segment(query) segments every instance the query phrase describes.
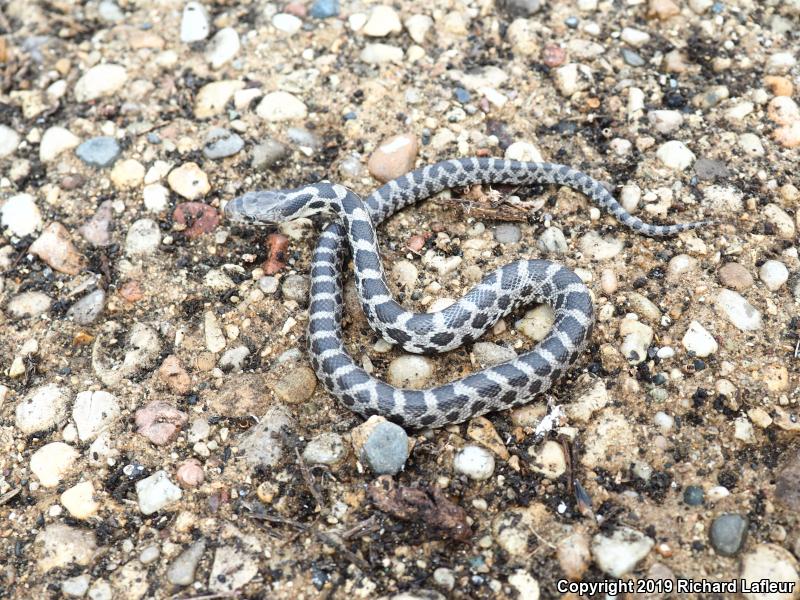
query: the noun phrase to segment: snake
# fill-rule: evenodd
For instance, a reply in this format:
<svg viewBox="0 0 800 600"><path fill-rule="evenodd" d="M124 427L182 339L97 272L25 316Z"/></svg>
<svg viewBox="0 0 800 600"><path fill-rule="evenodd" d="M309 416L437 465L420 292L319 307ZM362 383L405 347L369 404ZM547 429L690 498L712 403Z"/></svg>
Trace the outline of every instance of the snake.
<svg viewBox="0 0 800 600"><path fill-rule="evenodd" d="M651 237L671 236L711 224L711 220L668 225L650 224L629 213L598 180L565 165L545 162L527 162L497 158L477 157L447 160L421 167L389 181L363 199L342 184L324 181L296 188L247 192L227 202L223 211L229 221L239 224L274 224L322 213L332 219L322 230L311 259L307 343L311 365L324 388L347 408L365 417L378 415L407 428L435 428L457 423L495 411L521 406L547 391L578 359L591 336L594 320L591 293L578 275L565 266L547 259L515 260L487 274L459 300L441 310L427 313L409 312L395 300L388 285L376 238L376 227L395 212L447 189L496 184L523 186L546 184L565 186L581 193L633 231ZM525 304L548 304L555 318L549 332L530 350L451 382L424 389L401 388L373 377L348 354L343 337L343 280L346 257L352 258L357 294L369 324L387 342L413 354L443 353L473 342L505 316Z"/></svg>

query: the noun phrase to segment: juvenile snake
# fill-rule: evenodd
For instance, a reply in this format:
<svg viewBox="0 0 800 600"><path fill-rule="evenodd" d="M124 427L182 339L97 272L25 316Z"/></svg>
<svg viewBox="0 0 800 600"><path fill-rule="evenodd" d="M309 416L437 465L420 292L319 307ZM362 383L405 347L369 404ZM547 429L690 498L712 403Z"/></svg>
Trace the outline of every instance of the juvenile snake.
<svg viewBox="0 0 800 600"><path fill-rule="evenodd" d="M385 184L363 200L342 185L324 182L295 189L249 192L228 202L223 211L230 221L274 223L328 211L336 220L324 228L312 257L308 342L311 363L324 387L348 408L365 416L378 414L407 427L438 427L494 411L521 405L547 390L577 359L592 331L593 307L588 289L574 272L550 260L516 260L492 272L454 304L436 313L410 313L391 297L377 247L375 227L400 209L449 188L483 184L557 184L580 191L630 229L648 236L667 236L708 225L707 221L670 225L651 225L628 213L599 182L580 172L559 164L522 162L490 158L467 158L444 161L415 170ZM342 270L348 247L353 258L357 289L366 318L385 340L413 353L439 353L470 343L521 304L546 303L554 308L555 321L549 334L530 351L450 383L423 390L400 389L372 377L346 353L342 336Z"/></svg>

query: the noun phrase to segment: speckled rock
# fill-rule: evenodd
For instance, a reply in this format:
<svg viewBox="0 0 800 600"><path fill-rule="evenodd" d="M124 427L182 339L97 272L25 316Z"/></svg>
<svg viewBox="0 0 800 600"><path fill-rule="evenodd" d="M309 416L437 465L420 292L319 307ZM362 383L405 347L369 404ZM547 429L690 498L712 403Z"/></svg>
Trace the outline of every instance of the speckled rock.
<svg viewBox="0 0 800 600"><path fill-rule="evenodd" d="M742 595L748 600L793 600L796 596L796 591L800 585L800 567L795 557L786 549L776 544L763 543L758 545L749 552L742 556L740 576L751 590L755 588L754 584L765 580L771 582L786 582L792 585L794 591L770 593L755 591L746 592Z"/></svg>
<svg viewBox="0 0 800 600"><path fill-rule="evenodd" d="M291 404L301 403L306 401L313 395L317 382L316 376L313 370L306 366L299 366L290 370L273 386L273 390L277 397L284 402Z"/></svg>
<svg viewBox="0 0 800 600"><path fill-rule="evenodd" d="M52 299L42 292L30 291L13 296L9 301L6 307L9 314L16 319L33 318L48 312L52 304Z"/></svg>
<svg viewBox="0 0 800 600"><path fill-rule="evenodd" d="M95 556L97 547L94 535L91 531L58 523L51 523L36 535L35 543L39 550L38 568L45 573L54 569L67 567L72 564L85 566L91 563Z"/></svg>
<svg viewBox="0 0 800 600"><path fill-rule="evenodd" d="M302 453L303 458L307 463L316 464L334 465L342 460L345 456L347 452L342 438L339 434L332 432L325 432L312 439L306 446Z"/></svg>
<svg viewBox="0 0 800 600"><path fill-rule="evenodd" d="M168 507L181 499L182 495L181 489L170 481L169 476L165 470L159 470L152 475L137 482L135 486L138 499L139 509L145 515L149 515L155 513Z"/></svg>
<svg viewBox="0 0 800 600"><path fill-rule="evenodd" d="M107 391L82 391L77 395L72 412L72 416L77 428L79 439L85 442L94 440L101 432L120 418L121 410L118 402L115 396Z"/></svg>
<svg viewBox="0 0 800 600"><path fill-rule="evenodd" d="M188 416L183 412L162 401L153 401L136 411L135 421L138 433L148 438L154 445L161 446L168 444L174 440L188 420Z"/></svg>
<svg viewBox="0 0 800 600"><path fill-rule="evenodd" d="M754 281L752 276L748 270L741 264L734 262L724 264L719 270L718 275L720 283L724 286L737 291L742 291L747 289L752 286Z"/></svg>
<svg viewBox="0 0 800 600"><path fill-rule="evenodd" d="M56 425L65 419L67 415L68 394L66 389L51 383L34 389L26 395L24 399L17 404L15 411L15 426L25 434L30 434L48 429Z"/></svg>
<svg viewBox="0 0 800 600"><path fill-rule="evenodd" d="M454 456L454 468L457 473L463 474L477 481L482 481L491 477L494 472L495 466L495 461L493 455L487 450L479 446L473 445L467 445Z"/></svg>
<svg viewBox="0 0 800 600"><path fill-rule="evenodd" d="M280 461L284 451L281 434L281 430L285 428L290 431L294 425L294 421L289 412L283 405L275 404L269 408L258 423L247 431L239 444L247 463L252 466L273 467Z"/></svg>
<svg viewBox="0 0 800 600"><path fill-rule="evenodd" d="M208 158L214 160L232 156L242 150L244 146L244 141L239 135L224 128L214 128L207 134L203 150L203 154Z"/></svg>
<svg viewBox="0 0 800 600"><path fill-rule="evenodd" d="M196 200L206 195L211 190L207 176L196 163L189 162L181 165L170 172L168 176L168 182L171 189L178 194L188 200Z"/></svg>
<svg viewBox="0 0 800 600"><path fill-rule="evenodd" d="M408 437L402 427L385 420L373 422L359 451L360 460L367 465L376 474L380 475L384 474L393 475L402 470L409 455L410 446Z"/></svg>
<svg viewBox="0 0 800 600"><path fill-rule="evenodd" d="M743 545L747 536L749 523L746 518L738 514L732 513L720 515L714 519L709 530L709 538L712 546L717 553L723 556L732 556L736 555Z"/></svg>
<svg viewBox="0 0 800 600"><path fill-rule="evenodd" d="M125 241L125 250L126 254L133 257L153 254L158 248L161 242L161 232L156 222L150 219L139 219L132 224L129 229Z"/></svg>

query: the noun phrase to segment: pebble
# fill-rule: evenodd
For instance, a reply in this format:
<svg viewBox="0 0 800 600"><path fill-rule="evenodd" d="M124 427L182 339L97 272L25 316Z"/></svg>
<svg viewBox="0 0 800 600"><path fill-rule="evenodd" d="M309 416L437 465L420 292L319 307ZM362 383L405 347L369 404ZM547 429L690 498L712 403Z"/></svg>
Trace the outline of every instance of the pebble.
<svg viewBox="0 0 800 600"><path fill-rule="evenodd" d="M33 196L26 193L22 193L10 197L0 208L0 224L4 230L13 235L21 238L32 234L41 229L43 225L42 215L36 204Z"/></svg>
<svg viewBox="0 0 800 600"><path fill-rule="evenodd" d="M193 543L185 550L171 563L166 572L166 577L170 584L178 586L187 586L194 582L196 568L201 559L206 547L206 542L203 537Z"/></svg>
<svg viewBox="0 0 800 600"><path fill-rule="evenodd" d="M434 23L433 19L427 15L416 14L409 17L404 21L404 25L410 36L414 42L420 45L425 43L427 35Z"/></svg>
<svg viewBox="0 0 800 600"><path fill-rule="evenodd" d="M581 393L579 397L569 404L566 408L567 415L571 421L579 423L588 423L594 414L605 407L610 402L610 397L607 389L604 383L600 379Z"/></svg>
<svg viewBox="0 0 800 600"><path fill-rule="evenodd" d="M152 443L157 446L163 446L173 441L188 421L188 417L185 413L162 401L155 400L136 411L135 420L138 433L144 436Z"/></svg>
<svg viewBox="0 0 800 600"><path fill-rule="evenodd" d="M308 113L306 105L297 97L290 93L282 91L277 91L265 95L259 103L256 109L256 114L261 118L270 122L278 122L305 119Z"/></svg>
<svg viewBox="0 0 800 600"><path fill-rule="evenodd" d="M662 411L658 411L654 417L654 424L658 427L662 434L666 435L673 429L674 423L674 418L667 414Z"/></svg>
<svg viewBox="0 0 800 600"><path fill-rule="evenodd" d="M491 477L494 472L495 466L495 460L492 454L487 450L479 446L473 445L467 445L454 456L454 468L457 473L463 474L477 481L482 481Z"/></svg>
<svg viewBox="0 0 800 600"><path fill-rule="evenodd" d="M173 220L174 224L184 228L182 232L185 237L192 239L215 230L220 221L220 212L213 207L201 202L185 202L177 205L173 213Z"/></svg>
<svg viewBox="0 0 800 600"><path fill-rule="evenodd" d="M724 162L705 158L699 158L694 165L694 170L696 175L699 180L708 181L720 178L726 178L730 176L730 172Z"/></svg>
<svg viewBox="0 0 800 600"><path fill-rule="evenodd" d="M683 115L679 111L673 110L650 110L647 116L650 124L658 133L667 134L674 132L682 126L684 121Z"/></svg>
<svg viewBox="0 0 800 600"><path fill-rule="evenodd" d="M306 446L302 454L304 461L310 464L314 464L333 465L340 462L346 455L347 451L342 438L339 434L332 432L325 432L314 437Z"/></svg>
<svg viewBox="0 0 800 600"><path fill-rule="evenodd" d="M581 580L583 576L588 569L591 561L590 540L587 534L581 531L577 531L559 540L556 546L556 552L559 563L565 575L572 580L577 581Z"/></svg>
<svg viewBox="0 0 800 600"><path fill-rule="evenodd" d="M650 346L653 340L654 331L651 327L631 318L624 318L620 324L620 334L624 339L621 345L620 349L623 355L630 364L641 364L647 357L647 350Z"/></svg>
<svg viewBox="0 0 800 600"><path fill-rule="evenodd" d="M139 560L141 563L146 565L154 563L160 556L160 549L157 544L153 544L144 548L139 555Z"/></svg>
<svg viewBox="0 0 800 600"><path fill-rule="evenodd" d="M125 254L133 257L150 255L157 250L161 242L161 232L156 222L150 219L145 219L136 220L130 227L126 236L125 243Z"/></svg>
<svg viewBox="0 0 800 600"><path fill-rule="evenodd" d="M537 342L541 341L545 338L552 328L555 320L555 315L552 307L546 304L541 304L535 308L526 312L524 316L514 324L515 329L527 337Z"/></svg>
<svg viewBox="0 0 800 600"><path fill-rule="evenodd" d="M186 4L183 10L180 28L180 40L185 43L189 43L201 41L207 38L210 32L210 22L208 13L204 6L198 2L191 1Z"/></svg>
<svg viewBox="0 0 800 600"><path fill-rule="evenodd" d="M359 453L361 462L367 464L376 475L394 475L402 470L409 455L409 439L403 428L386 420L382 420L374 424L368 434Z"/></svg>
<svg viewBox="0 0 800 600"><path fill-rule="evenodd" d="M244 369L245 363L250 354L250 349L246 346L242 345L237 347L226 350L221 357L219 361L219 368L224 372L240 372Z"/></svg>
<svg viewBox="0 0 800 600"><path fill-rule="evenodd" d="M258 282L259 289L265 294L274 294L278 289L278 279L273 276L264 276L259 279Z"/></svg>
<svg viewBox="0 0 800 600"><path fill-rule="evenodd" d="M282 442L281 431L285 428L291 430L294 421L286 408L280 404L275 404L268 409L257 425L248 430L239 445L244 454L246 461L252 466L271 467L276 465L280 460L284 451Z"/></svg>
<svg viewBox="0 0 800 600"><path fill-rule="evenodd" d="M142 183L145 175L145 168L140 162L134 159L127 159L117 163L112 170L110 176L112 182L118 189L125 189L137 187Z"/></svg>
<svg viewBox="0 0 800 600"><path fill-rule="evenodd" d="M245 87L245 82L237 80L223 80L209 83L202 87L197 93L195 100L194 111L195 117L202 119L217 115L224 112L226 106L235 93L241 90Z"/></svg>
<svg viewBox="0 0 800 600"><path fill-rule="evenodd" d="M75 151L76 155L85 163L97 167L104 168L112 165L120 155L121 149L120 144L112 137L102 136L100 137L92 138L80 144Z"/></svg>
<svg viewBox="0 0 800 600"><path fill-rule="evenodd" d="M519 242L522 234L519 226L512 223L503 223L496 226L494 233L494 237L497 242L501 244L511 244Z"/></svg>
<svg viewBox="0 0 800 600"><path fill-rule="evenodd" d="M72 243L69 232L61 223L51 222L29 248L30 252L37 256L55 270L70 275L77 275L86 265L86 259L80 254Z"/></svg>
<svg viewBox="0 0 800 600"><path fill-rule="evenodd" d="M77 428L79 439L83 442L93 441L103 430L107 429L120 418L121 414L120 406L115 396L107 391L99 390L95 391L85 391L78 393L72 411L72 417Z"/></svg>
<svg viewBox="0 0 800 600"><path fill-rule="evenodd" d="M746 592L742 596L747 600L794 600L797 596L796 591L800 585L800 577L797 559L786 549L776 544L764 543L757 545L749 552L742 556L740 576L742 580L742 585L751 589L755 588L755 584L766 582L783 582L792 591L784 593L771 593L755 591Z"/></svg>
<svg viewBox="0 0 800 600"><path fill-rule="evenodd" d="M767 219L774 227L781 238L790 240L794 238L795 234L795 225L792 219L782 208L775 204L769 204L764 207L763 212Z"/></svg>
<svg viewBox="0 0 800 600"><path fill-rule="evenodd" d="M219 159L231 156L242 150L244 146L244 141L239 135L224 128L214 128L207 134L203 150L203 155L212 160Z"/></svg>
<svg viewBox="0 0 800 600"><path fill-rule="evenodd" d="M365 35L373 37L384 37L393 34L400 33L402 29L401 21L397 13L392 7L384 5L377 5L372 8L365 24L361 30Z"/></svg>
<svg viewBox="0 0 800 600"><path fill-rule="evenodd" d="M765 150L760 138L756 134L750 133L744 133L739 135L738 139L740 148L744 151L747 156L759 157L765 155Z"/></svg>
<svg viewBox="0 0 800 600"><path fill-rule="evenodd" d="M747 289L753 285L754 281L752 276L746 268L740 264L735 262L730 262L722 266L717 273L720 283L724 286L738 291L742 291Z"/></svg>
<svg viewBox="0 0 800 600"><path fill-rule="evenodd" d="M247 554L243 550L230 546L218 546L215 551L213 563L210 570L208 586L210 590L231 596L233 591L247 584L258 572L258 561Z"/></svg>
<svg viewBox="0 0 800 600"><path fill-rule="evenodd" d="M268 139L253 147L251 157L251 164L254 169L265 169L273 166L289 156L290 151L285 145L274 139Z"/></svg>
<svg viewBox="0 0 800 600"><path fill-rule="evenodd" d="M778 125L790 125L800 120L800 108L794 100L785 96L777 96L770 101L767 108L767 112L769 119Z"/></svg>
<svg viewBox="0 0 800 600"><path fill-rule="evenodd" d="M426 357L422 356L405 354L393 359L389 365L387 371L387 379L390 384L398 388L423 389L429 383L434 371L431 361Z"/></svg>
<svg viewBox="0 0 800 600"><path fill-rule="evenodd" d="M770 291L776 291L782 287L788 280L789 276L789 272L787 268L782 262L775 260L768 260L759 268L759 277L765 285Z"/></svg>
<svg viewBox="0 0 800 600"><path fill-rule="evenodd" d="M593 79L592 71L586 65L574 63L568 63L554 71L555 84L559 92L566 97L570 97L578 92L586 90L592 85Z"/></svg>
<svg viewBox="0 0 800 600"><path fill-rule="evenodd" d="M372 43L365 46L360 55L361 60L369 64L402 63L404 56L402 48L391 45L379 43Z"/></svg>
<svg viewBox="0 0 800 600"><path fill-rule="evenodd" d="M124 85L127 80L127 71L123 66L115 64L105 63L90 68L77 82L74 91L75 97L78 102L88 102L104 96L112 95L116 92Z"/></svg>
<svg viewBox="0 0 800 600"><path fill-rule="evenodd" d="M189 458L179 465L176 472L176 478L181 486L185 488L197 487L203 483L204 479L204 473L202 465L198 459L194 458Z"/></svg>
<svg viewBox="0 0 800 600"><path fill-rule="evenodd" d="M88 574L83 574L63 580L61 584L61 591L66 596L79 598L84 596L88 590L91 579Z"/></svg>
<svg viewBox="0 0 800 600"><path fill-rule="evenodd" d="M67 405L68 401L67 390L55 384L51 383L34 389L15 407L15 425L22 433L27 435L52 428L64 420L67 415Z"/></svg>
<svg viewBox="0 0 800 600"><path fill-rule="evenodd" d="M766 69L768 74L784 74L789 72L797 63L797 59L792 52L776 52L767 58Z"/></svg>
<svg viewBox="0 0 800 600"><path fill-rule="evenodd" d="M42 162L51 162L62 153L72 149L79 145L80 139L64 127L54 126L47 129L42 136L39 148L39 157Z"/></svg>
<svg viewBox="0 0 800 600"><path fill-rule="evenodd" d="M54 569L67 567L72 564L84 566L89 565L95 557L97 548L94 533L90 530L74 527L60 523L53 523L48 525L36 535L35 543L39 548L38 568L45 573ZM90 600L96 600L91 595L90 589Z"/></svg>
<svg viewBox="0 0 800 600"><path fill-rule="evenodd" d="M552 255L563 255L567 253L568 247L565 237L561 229L552 226L545 229L537 241L537 247L544 253Z"/></svg>
<svg viewBox="0 0 800 600"><path fill-rule="evenodd" d="M665 143L660 146L657 151L657 157L665 167L675 170L684 170L692 165L696 157L692 151L681 141L673 140Z"/></svg>
<svg viewBox="0 0 800 600"><path fill-rule="evenodd" d="M86 519L92 516L98 511L99 505L94 498L95 489L91 481L82 481L62 493L60 498L61 504L65 507L72 517L79 519Z"/></svg>
<svg viewBox="0 0 800 600"><path fill-rule="evenodd" d="M612 533L598 533L592 538L591 550L596 564L600 570L613 577L620 578L632 571L640 561L648 555L654 544L653 540L637 530L624 526L617 526Z"/></svg>
<svg viewBox="0 0 800 600"><path fill-rule="evenodd" d="M281 291L286 299L295 301L302 305L307 304L309 299L310 283L309 279L303 275L288 275L282 280L281 287Z"/></svg>
<svg viewBox="0 0 800 600"><path fill-rule="evenodd" d="M454 589L456 582L455 576L451 568L439 567L433 573L433 580L438 586L448 591L452 591Z"/></svg>
<svg viewBox="0 0 800 600"><path fill-rule="evenodd" d="M800 145L800 121L795 121L789 125L783 126L776 129L773 133L773 138L785 148L794 148Z"/></svg>
<svg viewBox="0 0 800 600"><path fill-rule="evenodd" d="M33 291L29 291L17 295L11 298L6 307L7 311L16 319L31 318L41 315L49 311L52 304L52 299L43 292Z"/></svg>
<svg viewBox="0 0 800 600"><path fill-rule="evenodd" d="M722 289L718 294L715 300L715 305L718 311L722 313L734 326L743 331L753 331L761 329L762 325L761 313L756 309L743 297L739 293L726 289Z"/></svg>
<svg viewBox="0 0 800 600"><path fill-rule="evenodd" d="M191 379L178 358L174 355L169 355L163 361L158 370L158 377L167 387L172 392L179 395L185 395L191 390Z"/></svg>
<svg viewBox="0 0 800 600"><path fill-rule="evenodd" d="M626 48L621 48L621 54L624 61L628 66L638 67L642 66L646 64L645 60L637 53L631 50Z"/></svg>
<svg viewBox="0 0 800 600"><path fill-rule="evenodd" d="M303 23L301 19L294 15L286 13L277 13L272 18L272 25L279 30L290 35L297 33L302 27Z"/></svg>
<svg viewBox="0 0 800 600"><path fill-rule="evenodd" d="M545 477L553 480L558 478L566 472L567 464L561 444L552 440L548 440L539 448L529 448L528 452L531 457L530 466L533 471L541 474Z"/></svg>
<svg viewBox="0 0 800 600"><path fill-rule="evenodd" d="M515 160L525 162L543 162L543 158L538 148L532 143L524 141L516 141L507 147L503 157L510 160Z"/></svg>
<svg viewBox="0 0 800 600"><path fill-rule="evenodd" d="M58 486L62 479L71 469L80 454L71 446L62 442L52 442L38 449L30 458L30 470L39 480L42 486L48 488Z"/></svg>
<svg viewBox="0 0 800 600"><path fill-rule="evenodd" d="M20 141L20 137L17 132L6 125L0 123L0 159L7 157L14 153L19 145Z"/></svg>
<svg viewBox="0 0 800 600"><path fill-rule="evenodd" d="M510 17L515 18L520 17L524 18L529 17L538 12L542 4L541 0L508 0L500 5L503 9Z"/></svg>
<svg viewBox="0 0 800 600"><path fill-rule="evenodd" d="M472 349L476 362L483 368L496 365L516 358L517 354L512 348L505 347L491 342L477 342L473 345Z"/></svg>
<svg viewBox="0 0 800 600"><path fill-rule="evenodd" d="M239 51L241 46L240 42L239 35L235 29L231 27L226 27L219 30L212 38L207 47L205 54L206 61L210 63L213 69L218 69L227 63L235 57Z"/></svg>
<svg viewBox="0 0 800 600"><path fill-rule="evenodd" d="M150 515L163 509L180 500L182 496L182 492L180 488L170 481L169 476L165 470L159 470L152 475L137 482L135 486L138 500L139 509L145 515Z"/></svg>
<svg viewBox="0 0 800 600"><path fill-rule="evenodd" d="M685 487L683 497L684 503L690 506L699 506L703 504L704 498L704 493L701 487L693 485Z"/></svg>
<svg viewBox="0 0 800 600"><path fill-rule="evenodd" d="M181 165L170 172L167 179L170 188L179 195L189 200L196 200L206 195L211 189L206 175L195 162L189 162Z"/></svg>
<svg viewBox="0 0 800 600"><path fill-rule="evenodd" d="M711 355L717 352L718 348L718 344L712 335L697 321L692 320L681 342L688 352L692 352L695 356L703 358Z"/></svg>
<svg viewBox="0 0 800 600"><path fill-rule="evenodd" d="M273 391L279 399L289 404L294 404L307 401L313 394L316 388L317 382L316 376L313 370L306 366L300 366L291 370L272 387Z"/></svg>
<svg viewBox="0 0 800 600"><path fill-rule="evenodd" d="M391 275L393 280L397 282L400 287L406 290L413 290L418 280L419 272L416 266L411 262L407 260L401 260L392 265Z"/></svg>
<svg viewBox="0 0 800 600"><path fill-rule="evenodd" d="M415 136L408 134L400 134L389 138L383 141L370 156L367 166L371 175L381 182L388 181L413 170L419 148L419 144Z"/></svg>
<svg viewBox="0 0 800 600"><path fill-rule="evenodd" d="M519 600L539 600L540 596L540 587L538 581L524 569L518 569L508 577L508 584L516 590Z"/></svg>
<svg viewBox="0 0 800 600"><path fill-rule="evenodd" d="M581 250L587 259L591 260L600 261L611 259L618 255L623 250L623 241L616 238L606 237L601 237L596 231L590 231L581 238L580 243Z"/></svg>
<svg viewBox="0 0 800 600"><path fill-rule="evenodd" d="M160 213L164 211L168 208L169 200L169 190L161 184L155 183L143 187L143 202L146 209L151 212Z"/></svg>
<svg viewBox="0 0 800 600"><path fill-rule="evenodd" d="M634 47L641 47L645 45L650 41L651 37L649 33L629 27L624 27L621 32L620 39L626 43Z"/></svg>
<svg viewBox="0 0 800 600"><path fill-rule="evenodd" d="M340 11L339 0L315 0L310 9L310 15L315 18L322 19L338 16Z"/></svg>

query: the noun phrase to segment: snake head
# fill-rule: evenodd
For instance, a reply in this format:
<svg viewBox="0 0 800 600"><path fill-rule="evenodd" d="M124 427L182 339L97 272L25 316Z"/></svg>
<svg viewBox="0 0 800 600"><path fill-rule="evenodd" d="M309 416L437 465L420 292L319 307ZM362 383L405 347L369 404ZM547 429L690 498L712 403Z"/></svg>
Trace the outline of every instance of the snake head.
<svg viewBox="0 0 800 600"><path fill-rule="evenodd" d="M267 190L248 192L230 201L225 205L224 212L226 218L230 221L244 223L275 223L288 221L303 216L304 208L308 201L308 197L290 190Z"/></svg>

